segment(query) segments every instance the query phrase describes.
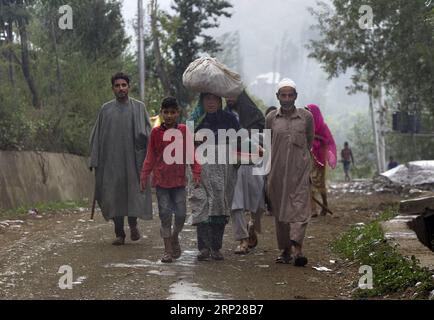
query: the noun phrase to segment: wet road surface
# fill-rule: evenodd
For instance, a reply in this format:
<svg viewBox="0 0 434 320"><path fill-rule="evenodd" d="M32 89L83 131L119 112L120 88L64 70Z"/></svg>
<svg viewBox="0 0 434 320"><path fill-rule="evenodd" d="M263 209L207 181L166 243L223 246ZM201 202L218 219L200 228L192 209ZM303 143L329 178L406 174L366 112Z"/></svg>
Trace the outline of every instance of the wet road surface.
<svg viewBox="0 0 434 320"><path fill-rule="evenodd" d="M352 225L374 219L386 205L400 199L392 194L366 194L362 192L351 192L351 185L335 185L330 194L330 207L336 214L313 219L308 228L304 251L310 262L303 268L274 263L278 253L274 230L274 217L264 216L258 247L245 256L233 254L236 245L230 223L226 229L223 252L226 260L201 262L196 261L196 228L187 224L181 236L182 258L171 264L162 264L160 260L163 250L163 242L160 237L158 215L151 221L140 221L139 226L142 236L140 241L132 243L127 235L126 246L116 247L111 245L114 235L113 223L105 221L98 212L95 221L89 221L90 211L82 208L44 215L39 219L30 216L22 220L0 221L3 226L0 230L0 299L187 299L262 299L348 299L358 277L358 266L349 264L338 259L329 248L330 242ZM60 266L72 267L73 289L63 289L59 288L59 281L64 274L58 273ZM313 267L326 267L329 271L318 271Z"/></svg>

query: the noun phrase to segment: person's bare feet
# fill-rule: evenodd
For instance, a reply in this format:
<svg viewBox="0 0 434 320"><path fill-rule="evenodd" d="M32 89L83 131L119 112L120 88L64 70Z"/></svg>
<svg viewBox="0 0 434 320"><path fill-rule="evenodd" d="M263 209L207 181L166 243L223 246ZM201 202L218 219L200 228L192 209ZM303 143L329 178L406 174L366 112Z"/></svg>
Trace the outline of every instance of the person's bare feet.
<svg viewBox="0 0 434 320"><path fill-rule="evenodd" d="M242 239L240 242L240 243L235 250L234 253L237 254L243 255L248 253L249 252L249 248L248 239Z"/></svg>

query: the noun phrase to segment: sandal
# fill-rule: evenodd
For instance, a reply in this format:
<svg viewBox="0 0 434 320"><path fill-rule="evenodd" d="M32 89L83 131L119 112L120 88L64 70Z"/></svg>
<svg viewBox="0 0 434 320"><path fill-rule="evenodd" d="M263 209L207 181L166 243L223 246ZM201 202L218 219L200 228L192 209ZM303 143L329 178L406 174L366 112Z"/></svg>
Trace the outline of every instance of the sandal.
<svg viewBox="0 0 434 320"><path fill-rule="evenodd" d="M244 255L248 253L249 251L249 245L248 247L247 242L243 242L239 245L238 245L234 252L236 254Z"/></svg>
<svg viewBox="0 0 434 320"><path fill-rule="evenodd" d="M162 259L161 260L162 263L172 263L173 261L172 255L170 254L171 253L165 252Z"/></svg>
<svg viewBox="0 0 434 320"><path fill-rule="evenodd" d="M275 262L281 264L290 264L292 258L289 253L285 253L285 252L276 258Z"/></svg>

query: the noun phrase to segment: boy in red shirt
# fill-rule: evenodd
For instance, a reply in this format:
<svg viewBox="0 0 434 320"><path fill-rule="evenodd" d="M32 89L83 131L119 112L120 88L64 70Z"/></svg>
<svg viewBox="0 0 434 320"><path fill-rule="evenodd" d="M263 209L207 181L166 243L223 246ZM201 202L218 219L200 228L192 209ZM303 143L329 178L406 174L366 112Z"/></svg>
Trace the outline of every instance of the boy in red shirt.
<svg viewBox="0 0 434 320"><path fill-rule="evenodd" d="M185 125L177 123L180 113L179 107L175 98L169 96L163 100L160 113L163 119L163 123L152 130L146 158L143 167L141 175L141 187L144 191L147 185L149 176L153 175L153 185L156 189L161 227L160 231L161 235L164 240L165 252L161 261L164 263L170 263L181 256L181 249L178 237L183 228L186 218L186 160L188 155L195 162L191 166L193 176L194 184L199 186L201 169L194 156L188 153L194 152L193 145L189 151L187 148L187 139L193 140ZM182 152L182 161L176 161L172 164L168 164L175 159L179 159L179 152ZM175 216L175 222L172 232L172 211ZM164 135L171 137L168 141L164 141ZM171 149L166 149L169 145Z"/></svg>

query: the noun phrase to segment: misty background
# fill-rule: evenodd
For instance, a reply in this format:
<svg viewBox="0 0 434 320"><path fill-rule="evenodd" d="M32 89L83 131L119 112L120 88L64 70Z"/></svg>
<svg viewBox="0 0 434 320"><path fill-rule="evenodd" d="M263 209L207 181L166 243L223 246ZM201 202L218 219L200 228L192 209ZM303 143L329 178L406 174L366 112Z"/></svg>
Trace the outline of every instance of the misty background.
<svg viewBox="0 0 434 320"><path fill-rule="evenodd" d="M317 22L308 11L308 7L316 7L316 0L233 0L232 18L220 18L220 27L210 31L210 35L218 39L228 33L239 32L240 46L241 70L235 70L242 74L243 80L250 93L261 99L268 106L279 104L275 96L275 87L281 78L289 77L295 81L298 87L299 97L297 102L298 108L312 103L319 105L335 137L338 146L348 139L347 134L357 120L360 114L368 116L368 97L364 94L349 95L346 89L351 83L351 74L347 74L336 79L327 80L327 76L317 61L308 57L309 51L305 46L310 40L318 37L315 31L309 28ZM136 36L133 28L137 12L137 0L123 0L123 14L128 35L132 37L131 50L135 50ZM159 0L160 9L170 10L172 0ZM149 18L145 29L149 32Z"/></svg>
<svg viewBox="0 0 434 320"><path fill-rule="evenodd" d="M0 8L0 143L0 150L17 151L44 151L88 156L88 138L102 103L113 98L109 78L122 69L134 78L131 94L144 100L152 117L158 115L162 98L169 94L175 95L183 107L182 122L196 105L197 95L182 86L182 74L194 59L209 52L234 71L240 73L249 93L263 112L269 106L278 104L275 94L277 83L284 77L291 77L298 85L298 108L311 103L319 105L340 149L345 141L349 141L358 163L353 169L354 177L365 178L383 171L388 157L392 156L400 163L433 158L434 112L432 78L434 71L433 47L434 3L430 5L424 1L325 0L330 6L331 11L313 0L157 0L145 0L144 60L138 58L136 28L137 0L69 0L70 13L61 15L58 1L7 1ZM360 28L359 20L364 16L360 11L361 5L369 5L374 13L372 29ZM138 65L145 61L147 68L144 88L139 83L140 75ZM351 96L346 88L355 86L362 92ZM337 79L327 80L327 74L340 74ZM74 23L63 25L66 16ZM320 63L327 65L327 73L322 70Z"/></svg>

